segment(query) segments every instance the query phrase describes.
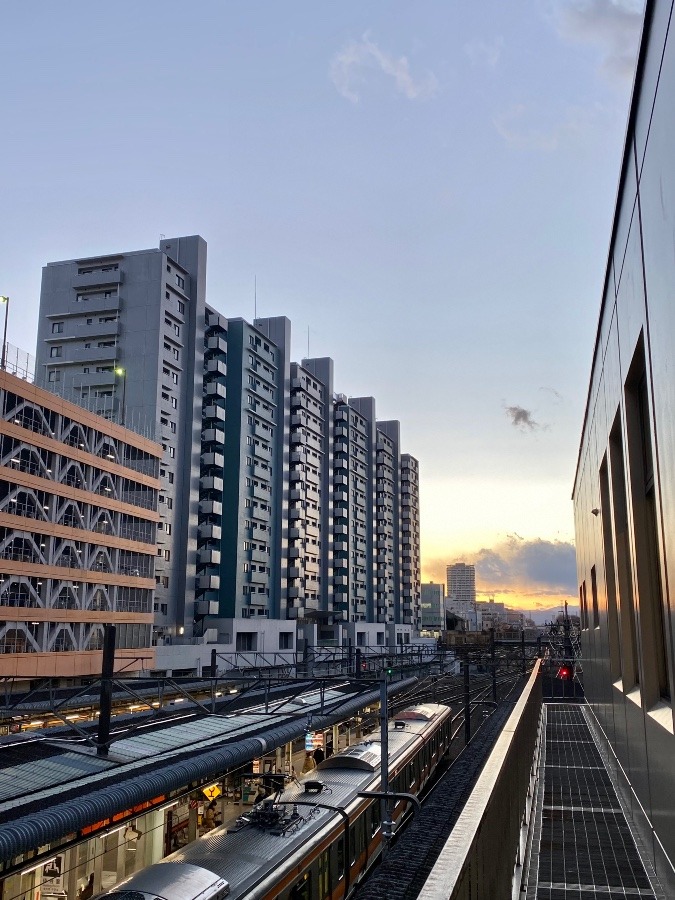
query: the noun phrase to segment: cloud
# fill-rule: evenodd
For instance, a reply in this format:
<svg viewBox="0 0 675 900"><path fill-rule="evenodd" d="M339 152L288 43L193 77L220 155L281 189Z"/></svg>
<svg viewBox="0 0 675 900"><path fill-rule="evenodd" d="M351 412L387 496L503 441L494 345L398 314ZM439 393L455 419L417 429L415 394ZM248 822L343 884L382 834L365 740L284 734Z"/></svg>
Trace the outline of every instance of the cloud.
<svg viewBox="0 0 675 900"><path fill-rule="evenodd" d="M574 545L569 542L544 540L540 538L527 540L511 535L506 541L492 548L483 548L476 553L475 561L477 582L484 593L524 593L548 596L563 594L576 595L576 561Z"/></svg>
<svg viewBox="0 0 675 900"><path fill-rule="evenodd" d="M601 52L601 70L608 78L624 82L633 77L643 15L644 3L640 0L554 0L553 13L556 28L562 38L573 42L597 45Z"/></svg>
<svg viewBox="0 0 675 900"><path fill-rule="evenodd" d="M516 149L545 151L550 152L557 150L562 143L577 140L588 132L596 123L602 112L599 106L589 107L568 107L558 121L546 123L545 116L551 114L547 111L543 114L524 104L514 104L493 118L493 123L497 131L506 142Z"/></svg>
<svg viewBox="0 0 675 900"><path fill-rule="evenodd" d="M556 405L558 405L563 402L564 398L558 391L550 387L543 386L538 389L541 391L550 394L553 401Z"/></svg>
<svg viewBox="0 0 675 900"><path fill-rule="evenodd" d="M528 430L532 431L541 427L532 417L532 413L528 410L520 406L507 406L505 412L510 417L512 426L524 431Z"/></svg>
<svg viewBox="0 0 675 900"><path fill-rule="evenodd" d="M494 69L499 62L504 45L504 40L502 36L498 36L491 41L475 40L469 42L464 46L464 50L469 59L474 66L482 66Z"/></svg>
<svg viewBox="0 0 675 900"><path fill-rule="evenodd" d="M353 40L347 43L334 57L331 63L330 73L333 84L342 96L354 103L358 103L360 99L360 88L366 81L368 73L373 71L382 73L393 80L396 91L410 100L426 99L434 95L438 88L438 81L431 71L423 77L416 78L411 74L408 60L404 55L397 58L381 49L366 32L360 41Z"/></svg>
<svg viewBox="0 0 675 900"><path fill-rule="evenodd" d="M453 562L461 560L475 565L477 593L480 600L493 595L510 606L534 607L538 606L548 608L567 599L574 603L577 594L575 546L571 542L538 538L528 539L513 534L491 547L484 547L477 551L465 552L459 557L451 556L433 559L424 558L424 581L432 579L437 583L446 583L446 566Z"/></svg>

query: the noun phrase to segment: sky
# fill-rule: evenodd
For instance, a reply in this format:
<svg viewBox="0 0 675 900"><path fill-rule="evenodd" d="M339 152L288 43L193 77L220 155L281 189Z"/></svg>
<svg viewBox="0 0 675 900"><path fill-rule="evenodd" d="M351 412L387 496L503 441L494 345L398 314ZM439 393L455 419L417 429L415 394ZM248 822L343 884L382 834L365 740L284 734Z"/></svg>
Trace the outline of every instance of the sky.
<svg viewBox="0 0 675 900"><path fill-rule="evenodd" d="M343 0L339 3L267 0L116 0L113 5L80 0L3 3L0 72L1 149L0 292L12 298L8 341L31 352L35 347L41 268L48 261L157 246L160 237L199 233L209 242L207 301L227 315L253 319L255 279L258 316L287 315L293 323L293 358L328 355L335 359L335 389L351 396L375 395L379 419L400 419L403 449L420 459L423 580L445 581L445 566L456 561L476 562L479 593L521 607L549 606L577 598L571 492L582 423L642 15L642 0Z"/></svg>

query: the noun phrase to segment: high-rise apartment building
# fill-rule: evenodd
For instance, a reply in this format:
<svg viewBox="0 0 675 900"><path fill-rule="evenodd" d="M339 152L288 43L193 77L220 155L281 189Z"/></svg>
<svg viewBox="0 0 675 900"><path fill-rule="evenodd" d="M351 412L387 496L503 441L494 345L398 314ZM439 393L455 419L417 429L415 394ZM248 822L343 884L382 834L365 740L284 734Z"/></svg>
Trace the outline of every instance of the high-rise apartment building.
<svg viewBox="0 0 675 900"><path fill-rule="evenodd" d="M204 369L206 243L198 236L161 241L159 249L47 264L43 273L36 357L36 382L116 422L147 430L163 446L160 475L158 551L155 565L156 639L160 641L191 633L195 614L196 567Z"/></svg>
<svg viewBox="0 0 675 900"><path fill-rule="evenodd" d="M414 457L404 452L401 456L400 487L401 524L400 535L402 568L403 572L401 593L402 611L402 621L412 623L417 630L421 627L421 561L420 538L419 477L419 461Z"/></svg>
<svg viewBox="0 0 675 900"><path fill-rule="evenodd" d="M44 268L37 356L38 376L46 388L77 400L116 422L142 423L162 444L154 641L160 645L200 642L237 645L237 649L261 649L257 637L271 622L312 620L326 627L336 623L369 623L380 628L377 638L405 625L409 636L419 614L419 505L417 460L401 453L398 421L377 422L373 397L347 398L334 392L332 359L322 358L293 362L290 357L291 325L284 316L246 320L226 317L205 301L206 245L198 236L161 241L159 249L50 264ZM285 630L279 640L288 650L294 644ZM334 631L332 641L346 638Z"/></svg>
<svg viewBox="0 0 675 900"><path fill-rule="evenodd" d="M476 598L475 577L475 566L463 562L459 562L448 566L446 570L447 578L447 594L448 600L455 601L470 601L475 602Z"/></svg>

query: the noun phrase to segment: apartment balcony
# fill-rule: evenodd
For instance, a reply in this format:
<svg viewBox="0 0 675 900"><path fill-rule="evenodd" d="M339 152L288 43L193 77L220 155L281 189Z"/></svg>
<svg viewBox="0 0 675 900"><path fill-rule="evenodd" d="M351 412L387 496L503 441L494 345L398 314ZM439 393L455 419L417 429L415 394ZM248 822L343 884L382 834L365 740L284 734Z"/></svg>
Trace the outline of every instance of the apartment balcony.
<svg viewBox="0 0 675 900"><path fill-rule="evenodd" d="M98 270L93 272L75 275L72 282L72 286L77 292L93 287L104 287L112 285L119 285L124 281L122 269L114 269L111 265L107 271ZM91 308L86 304L82 310L87 311ZM82 301L89 304L92 301Z"/></svg>
<svg viewBox="0 0 675 900"><path fill-rule="evenodd" d="M289 539L294 540L303 539L305 534L304 523L298 523L298 525L294 527L289 527Z"/></svg>
<svg viewBox="0 0 675 900"><path fill-rule="evenodd" d="M204 384L203 391L205 397L210 398L219 398L226 399L226 389L225 385L218 381L214 380Z"/></svg>
<svg viewBox="0 0 675 900"><path fill-rule="evenodd" d="M288 578L293 579L299 578L303 575L304 571L302 567L298 566L289 566L287 572Z"/></svg>
<svg viewBox="0 0 675 900"><path fill-rule="evenodd" d="M301 593L301 588L296 586L289 586L287 590L287 595L289 599L296 599L300 597ZM298 613L299 615L299 608Z"/></svg>
<svg viewBox="0 0 675 900"><path fill-rule="evenodd" d="M260 444L254 444L247 449L251 451L256 458L261 459L266 461L270 461L273 456L272 450L264 447ZM267 439L269 440L271 436L267 435Z"/></svg>
<svg viewBox="0 0 675 900"><path fill-rule="evenodd" d="M214 404L204 405L202 409L202 416L204 421L217 422L224 422L226 417L226 412L224 407Z"/></svg>
<svg viewBox="0 0 675 900"><path fill-rule="evenodd" d="M294 501L302 500L304 496L304 491L298 488L292 488L289 492L289 500Z"/></svg>
<svg viewBox="0 0 675 900"><path fill-rule="evenodd" d="M302 389L302 382L300 378L295 377L291 379L290 383L290 387L292 391Z"/></svg>
<svg viewBox="0 0 675 900"><path fill-rule="evenodd" d="M300 449L292 450L289 458L291 463L304 463L306 460L306 454L304 450Z"/></svg>
<svg viewBox="0 0 675 900"><path fill-rule="evenodd" d="M288 550L288 558L292 560L292 559L296 559L300 558L303 552L301 548L297 547L290 547Z"/></svg>
<svg viewBox="0 0 675 900"><path fill-rule="evenodd" d="M269 564L270 558L269 554L266 551L255 548L254 550L253 548L249 551L248 556L249 560L256 563Z"/></svg>
<svg viewBox="0 0 675 900"><path fill-rule="evenodd" d="M303 473L299 471L294 470L289 473L289 479L291 483L301 482L302 480Z"/></svg>
<svg viewBox="0 0 675 900"><path fill-rule="evenodd" d="M208 376L215 377L221 377L225 378L227 375L227 364L221 359L208 359L205 363L205 372Z"/></svg>
<svg viewBox="0 0 675 900"><path fill-rule="evenodd" d="M341 457L335 457L334 460L334 469L343 471L348 469L348 459Z"/></svg>
<svg viewBox="0 0 675 900"><path fill-rule="evenodd" d="M216 541L220 541L222 536L222 526L209 523L200 523L198 527L198 539L201 541L206 541L211 540Z"/></svg>
<svg viewBox="0 0 675 900"><path fill-rule="evenodd" d="M249 496L263 501L270 502L271 500L271 494L267 488L261 485L257 486L253 484L249 489Z"/></svg>
<svg viewBox="0 0 675 900"><path fill-rule="evenodd" d="M344 536L348 535L348 528L347 524L335 523L333 529L333 533L339 540L339 536Z"/></svg>
<svg viewBox="0 0 675 900"><path fill-rule="evenodd" d="M203 444L209 444L214 443L221 446L225 443L225 431L219 428L207 428L202 430L201 439Z"/></svg>
<svg viewBox="0 0 675 900"><path fill-rule="evenodd" d="M206 339L206 349L209 351L213 351L225 354L227 353L227 341L225 337L220 335L212 335Z"/></svg>
<svg viewBox="0 0 675 900"><path fill-rule="evenodd" d="M348 487L349 482L348 477L344 474L341 473L334 476L333 483L336 488L341 487Z"/></svg>
<svg viewBox="0 0 675 900"><path fill-rule="evenodd" d="M343 408L338 408L335 413L334 419L336 423L347 422L349 421L349 413L347 409Z"/></svg>
<svg viewBox="0 0 675 900"><path fill-rule="evenodd" d="M290 400L291 409L296 409L304 407L304 398L302 394L298 393L292 393Z"/></svg>
<svg viewBox="0 0 675 900"><path fill-rule="evenodd" d="M222 478L215 476L205 476L200 478L199 486L201 491L214 491L218 493L222 493L224 488L224 483Z"/></svg>
<svg viewBox="0 0 675 900"><path fill-rule="evenodd" d="M336 439L349 438L349 429L341 425L337 425L334 430L334 436Z"/></svg>
<svg viewBox="0 0 675 900"><path fill-rule="evenodd" d="M260 585L266 584L269 576L266 572L254 571L250 571L248 574L248 581L255 584Z"/></svg>
<svg viewBox="0 0 675 900"><path fill-rule="evenodd" d="M320 504L321 500L321 496L319 492L312 489L308 484L305 494L305 498L308 503Z"/></svg>
<svg viewBox="0 0 675 900"><path fill-rule="evenodd" d="M223 505L220 501L208 500L201 500L199 503L199 514L205 516L207 515L222 516Z"/></svg>
<svg viewBox="0 0 675 900"><path fill-rule="evenodd" d="M296 446L303 446L306 442L305 435L299 432L295 432L290 435L290 441L291 445Z"/></svg>
<svg viewBox="0 0 675 900"><path fill-rule="evenodd" d="M289 519L294 522L300 520L304 518L304 511L299 509L289 509Z"/></svg>
<svg viewBox="0 0 675 900"><path fill-rule="evenodd" d="M345 558L337 557L333 557L333 566L334 570L339 569L345 569L349 567L349 560Z"/></svg>
<svg viewBox="0 0 675 900"><path fill-rule="evenodd" d="M198 600L195 605L195 611L197 616L217 616L219 613L219 605L218 601L204 600Z"/></svg>
<svg viewBox="0 0 675 900"><path fill-rule="evenodd" d="M222 453L212 452L202 453L200 458L201 466L205 468L213 467L219 469L224 469L224 457Z"/></svg>
<svg viewBox="0 0 675 900"><path fill-rule="evenodd" d="M216 566L220 564L221 560L221 554L220 550L205 548L200 548L197 553L197 561L199 565L209 565Z"/></svg>
<svg viewBox="0 0 675 900"><path fill-rule="evenodd" d="M298 413L293 413L290 418L290 426L295 427L303 425L305 421L305 419L302 415Z"/></svg>
<svg viewBox="0 0 675 900"><path fill-rule="evenodd" d="M197 579L197 588L200 590L218 590L220 586L220 577L217 575L200 575Z"/></svg>

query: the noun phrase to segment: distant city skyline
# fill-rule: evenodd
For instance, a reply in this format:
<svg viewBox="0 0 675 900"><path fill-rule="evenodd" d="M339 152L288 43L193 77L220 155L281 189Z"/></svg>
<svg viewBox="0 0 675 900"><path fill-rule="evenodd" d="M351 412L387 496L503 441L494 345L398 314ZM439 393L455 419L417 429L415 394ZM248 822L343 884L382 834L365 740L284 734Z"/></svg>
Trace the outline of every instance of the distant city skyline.
<svg viewBox="0 0 675 900"><path fill-rule="evenodd" d="M522 3L447 4L442 0L396 8L369 0L320 7L306 0L284 9L277 4L237 5L206 0L188 15L176 0L157 5L118 0L115 18L81 0L60 7L38 0L4 9L3 94L3 215L0 221L0 293L12 296L8 340L32 352L35 345L41 268L44 261L113 252L119 246L154 247L161 235L202 233L209 243L208 301L229 316L289 316L296 326L292 358L335 356L337 384L354 397L371 384L382 418L401 418L404 444L420 462L423 578L443 581L445 566L459 559L476 564L477 592L514 605L552 604L576 598L571 492L614 203L642 4L633 0L528 0ZM180 58L165 52L181 33Z"/></svg>

